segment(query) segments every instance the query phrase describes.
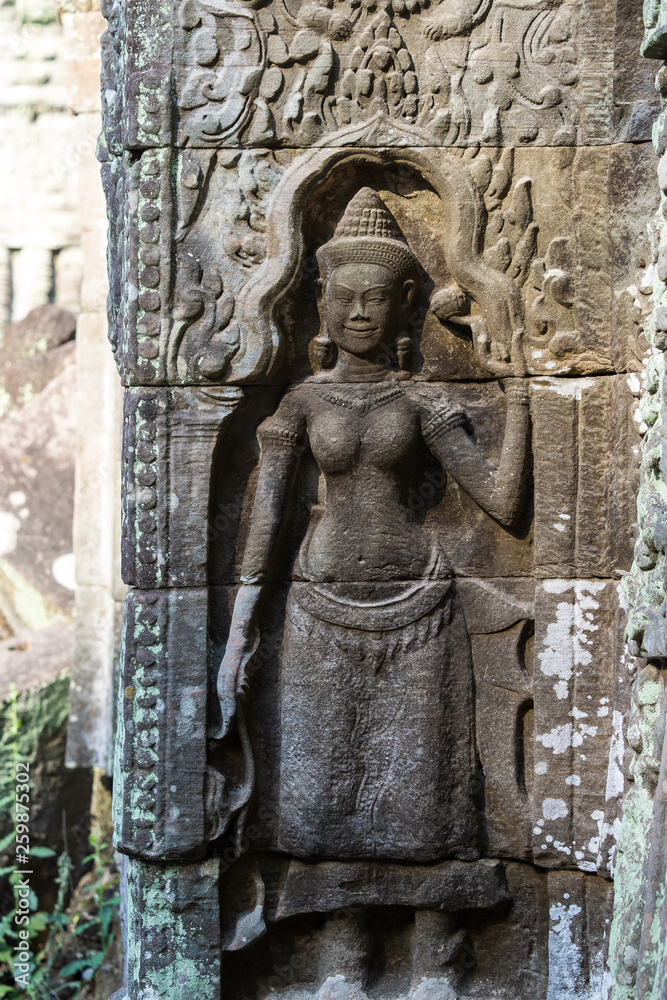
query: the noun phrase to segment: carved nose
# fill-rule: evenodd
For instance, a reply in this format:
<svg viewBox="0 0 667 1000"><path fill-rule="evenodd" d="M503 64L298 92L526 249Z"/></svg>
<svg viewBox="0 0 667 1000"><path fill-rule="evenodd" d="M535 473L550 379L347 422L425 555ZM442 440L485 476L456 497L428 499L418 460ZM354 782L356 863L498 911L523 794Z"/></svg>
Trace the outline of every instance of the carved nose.
<svg viewBox="0 0 667 1000"><path fill-rule="evenodd" d="M360 298L353 305L350 317L353 320L368 320L368 314L363 302Z"/></svg>

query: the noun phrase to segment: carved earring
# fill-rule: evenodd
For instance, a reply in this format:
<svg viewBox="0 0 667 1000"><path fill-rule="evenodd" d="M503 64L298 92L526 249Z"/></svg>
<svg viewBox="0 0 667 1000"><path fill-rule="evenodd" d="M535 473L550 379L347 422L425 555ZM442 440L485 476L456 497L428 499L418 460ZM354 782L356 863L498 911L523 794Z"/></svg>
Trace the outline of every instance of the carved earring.
<svg viewBox="0 0 667 1000"><path fill-rule="evenodd" d="M411 374L411 366L412 344L411 338L407 335L401 335L396 343L396 349L399 368L401 372Z"/></svg>
<svg viewBox="0 0 667 1000"><path fill-rule="evenodd" d="M325 324L322 324L321 333L313 339L313 350L315 362L318 369L322 369L331 368L335 364L337 352L336 345L331 341Z"/></svg>
<svg viewBox="0 0 667 1000"><path fill-rule="evenodd" d="M320 333L313 339L313 350L315 366L318 370L334 367L337 357L337 349L335 344L330 339L324 315L324 310L321 311L321 322ZM317 280L318 298L319 300L325 286L325 281L321 278Z"/></svg>

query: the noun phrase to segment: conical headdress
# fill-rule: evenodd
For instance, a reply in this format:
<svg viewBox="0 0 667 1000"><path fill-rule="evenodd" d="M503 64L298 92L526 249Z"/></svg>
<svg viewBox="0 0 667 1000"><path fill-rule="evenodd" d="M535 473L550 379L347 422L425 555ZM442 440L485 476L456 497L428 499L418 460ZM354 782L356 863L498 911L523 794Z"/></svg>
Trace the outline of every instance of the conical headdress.
<svg viewBox="0 0 667 1000"><path fill-rule="evenodd" d="M335 267L349 263L373 263L387 267L398 278L418 277L417 262L395 218L375 191L367 187L359 190L349 203L342 218L338 224L331 240L316 251L322 277L326 279Z"/></svg>

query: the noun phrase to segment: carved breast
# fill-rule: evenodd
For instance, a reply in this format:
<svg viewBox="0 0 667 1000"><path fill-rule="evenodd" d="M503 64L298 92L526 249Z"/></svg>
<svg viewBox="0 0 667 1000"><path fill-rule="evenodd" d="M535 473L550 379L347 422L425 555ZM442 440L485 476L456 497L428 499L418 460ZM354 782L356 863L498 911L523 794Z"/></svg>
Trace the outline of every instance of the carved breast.
<svg viewBox="0 0 667 1000"><path fill-rule="evenodd" d="M372 468L389 473L404 467L410 460L419 436L417 416L405 398L395 398L365 411L322 397L309 421L309 433L311 449L318 464L325 475L338 475L353 471L359 466Z"/></svg>

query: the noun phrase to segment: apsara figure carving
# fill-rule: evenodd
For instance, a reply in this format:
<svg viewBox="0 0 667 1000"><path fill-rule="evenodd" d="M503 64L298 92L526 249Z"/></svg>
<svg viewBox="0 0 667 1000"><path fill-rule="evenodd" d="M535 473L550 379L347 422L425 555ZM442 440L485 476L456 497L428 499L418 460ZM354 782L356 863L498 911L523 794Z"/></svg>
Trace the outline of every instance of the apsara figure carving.
<svg viewBox="0 0 667 1000"><path fill-rule="evenodd" d="M260 425L261 463L252 520L227 648L217 679L224 736L237 716L248 756L248 785L233 807L242 810L251 792L252 762L239 703L249 664L258 643L259 608L299 456L309 446L325 481L326 497L312 510L311 523L295 563L281 656L281 745L278 850L293 856L432 862L444 858L475 859L482 850L480 785L475 744L472 664L467 630L447 556L408 503L409 489L422 478L426 449L492 518L510 527L520 515L525 495L529 425L527 382L511 377L506 381L507 418L502 459L496 468L477 447L465 413L449 404L440 389L409 379L409 340L404 334L420 282L420 266L392 215L375 192L365 187L352 198L331 240L319 250L322 329L315 346L323 368L287 392L274 415ZM490 372L512 376L523 373L521 345L515 336L510 362L492 361L486 337L476 330L473 343Z"/></svg>

